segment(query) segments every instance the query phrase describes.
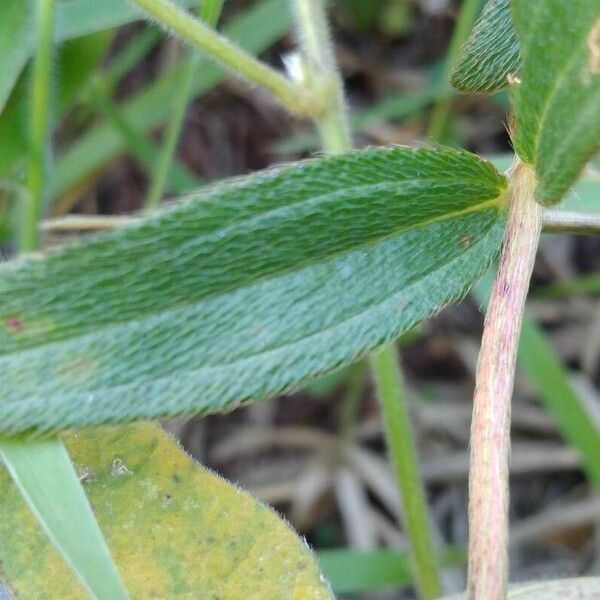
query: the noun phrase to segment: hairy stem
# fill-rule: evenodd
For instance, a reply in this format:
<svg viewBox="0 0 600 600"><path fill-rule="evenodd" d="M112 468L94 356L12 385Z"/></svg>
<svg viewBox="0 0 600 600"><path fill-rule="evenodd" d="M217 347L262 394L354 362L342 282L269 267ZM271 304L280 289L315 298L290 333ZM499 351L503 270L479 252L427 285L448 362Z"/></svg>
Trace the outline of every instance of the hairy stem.
<svg viewBox="0 0 600 600"><path fill-rule="evenodd" d="M323 149L330 153L340 153L349 151L352 147L351 131L348 119L348 112L345 101L342 81L338 71L328 29L326 16L323 9L322 0L294 0L293 4L298 32L301 39L308 83L322 99L322 108L319 114L314 118L320 135Z"/></svg>
<svg viewBox="0 0 600 600"><path fill-rule="evenodd" d="M398 352L395 346L391 345L371 354L371 364L379 401L383 415L383 420L389 452L393 463L403 504L402 511L407 532L411 545L411 559L416 585L422 598L431 599L439 597L442 592L439 574L439 565L431 537L424 489L419 469L419 464L414 443L400 366Z"/></svg>
<svg viewBox="0 0 600 600"><path fill-rule="evenodd" d="M170 169L180 135L186 112L187 107L191 100L194 76L199 63L199 53L193 51L181 74L171 112L171 116L164 135L164 139L158 159L152 173L151 183L144 203L146 209L156 208L164 194ZM220 15L224 0L204 0L200 6L199 17L211 27L215 27Z"/></svg>
<svg viewBox="0 0 600 600"><path fill-rule="evenodd" d="M33 65L31 99L30 126L30 156L27 177L27 186L29 193L28 201L25 205L21 233L20 246L22 251L30 251L36 249L39 244L38 223L43 212L46 169L46 159L50 111L51 83L55 0L40 0L37 4L36 27L37 45Z"/></svg>
<svg viewBox="0 0 600 600"><path fill-rule="evenodd" d="M237 74L252 83L263 87L289 111L300 116L310 116L319 108L312 95L304 88L255 58L212 29L207 25L189 14L168 0L132 0L161 25L169 29Z"/></svg>
<svg viewBox="0 0 600 600"><path fill-rule="evenodd" d="M553 233L568 233L580 235L600 235L600 214L571 212L556 210L545 210L543 213L543 231Z"/></svg>
<svg viewBox="0 0 600 600"><path fill-rule="evenodd" d="M508 573L508 527L510 424L511 402L518 345L526 298L540 235L542 208L534 201L535 176L531 167L521 163L515 168L511 180L511 195L508 220L499 269L493 287L485 322L481 348L477 368L471 436L471 461L469 481L469 558L468 591L470 600L501 600L505 598Z"/></svg>

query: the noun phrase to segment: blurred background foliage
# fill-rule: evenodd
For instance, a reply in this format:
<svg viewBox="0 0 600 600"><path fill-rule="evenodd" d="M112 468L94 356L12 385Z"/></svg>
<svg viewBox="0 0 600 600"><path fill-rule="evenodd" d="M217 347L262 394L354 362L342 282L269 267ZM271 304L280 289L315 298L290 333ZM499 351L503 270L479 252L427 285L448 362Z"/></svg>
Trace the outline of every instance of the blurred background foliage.
<svg viewBox="0 0 600 600"><path fill-rule="evenodd" d="M144 208L176 102L185 109L175 154L167 173L163 201L209 182L313 155L319 143L309 124L290 117L259 90L250 88L152 25L139 20L139 14L123 0L62 0L58 5L57 49L52 109L52 177L45 203L44 243L47 248L81 232L59 219L67 215L119 216ZM297 393L218 416L173 420L164 424L196 458L278 509L318 551L322 566L340 597L413 598L395 478L386 458L377 405L366 369L361 364L314 382ZM547 578L600 572L600 240L562 235L544 238L535 270L514 401L512 468L512 566L514 579ZM348 93L356 146L424 143L429 140L467 148L507 166L511 151L507 132L508 100L503 91L491 97L459 96L446 81L460 44L483 3L479 0L335 0L329 3L337 56ZM463 589L467 532L467 480L470 401L487 284L483 281L475 295L419 327L400 341L416 436L448 593ZM27 113L32 42L25 14L22 26L3 32L12 59L0 82L0 241L6 258L14 252L20 211L26 199L24 183L28 150ZM296 47L287 0L226 0L218 28L247 49L279 68ZM566 204L587 211L600 211L599 161L591 164Z"/></svg>

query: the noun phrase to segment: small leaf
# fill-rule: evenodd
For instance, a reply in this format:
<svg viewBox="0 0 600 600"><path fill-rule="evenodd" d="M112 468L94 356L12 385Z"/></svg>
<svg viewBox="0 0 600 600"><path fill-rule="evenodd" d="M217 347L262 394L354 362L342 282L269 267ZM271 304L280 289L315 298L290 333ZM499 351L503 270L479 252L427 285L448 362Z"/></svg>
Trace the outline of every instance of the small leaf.
<svg viewBox="0 0 600 600"><path fill-rule="evenodd" d="M71 462L62 442L57 439L23 441L19 438L0 441L0 455L18 488L45 531L94 598L126 599L127 597L105 542ZM6 505L6 489L11 484L3 472L0 476L0 494L4 511L3 526L15 526L15 516ZM19 526L13 529L14 542L29 553L32 549L22 541L27 538ZM13 494L12 502L23 503L18 494ZM5 539L1 543L4 553L8 550ZM64 566L61 558L57 556L57 562ZM5 566L6 560L4 556L0 562ZM37 578L42 575L36 571ZM33 523L32 515L28 514Z"/></svg>
<svg viewBox="0 0 600 600"><path fill-rule="evenodd" d="M563 0L512 0L513 18L522 49L523 65L520 85L514 86L514 98L516 118L515 148L522 159L534 165L539 179L536 195L538 201L546 205L557 203L574 183L585 164L600 147L600 2L596 0L582 0L567 2Z"/></svg>
<svg viewBox="0 0 600 600"><path fill-rule="evenodd" d="M469 153L456 150L375 149L271 170L205 188L186 201L128 227L51 253L45 258L29 257L4 266L0 271L0 430L11 435L28 430L52 431L63 428L197 412L222 411L248 399L259 399L293 388L318 375L352 362L356 357L393 338L455 299L460 298L496 256L503 235L505 179L491 164Z"/></svg>
<svg viewBox="0 0 600 600"><path fill-rule="evenodd" d="M193 461L158 426L146 424L116 428L88 430L64 438L131 598L218 598L225 600L244 598L293 598L311 600L329 600L333 595L322 580L310 550L274 512ZM4 515L0 522L0 579L18 598L51 598L70 600L83 598L84 594L76 579L51 545L5 473L0 471L0 494ZM117 598L109 593L100 598Z"/></svg>
<svg viewBox="0 0 600 600"><path fill-rule="evenodd" d="M497 91L505 87L509 84L512 77L516 77L520 70L521 63L519 42L515 33L510 14L510 0L488 0L479 19L475 24L469 38L463 47L461 57L451 76L451 83L456 89L468 93L489 93Z"/></svg>

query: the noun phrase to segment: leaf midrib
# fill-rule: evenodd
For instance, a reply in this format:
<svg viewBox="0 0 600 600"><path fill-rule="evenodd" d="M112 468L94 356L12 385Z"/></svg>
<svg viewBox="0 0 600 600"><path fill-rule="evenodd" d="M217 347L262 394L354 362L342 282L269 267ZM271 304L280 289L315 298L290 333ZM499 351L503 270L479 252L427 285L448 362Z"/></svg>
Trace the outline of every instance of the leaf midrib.
<svg viewBox="0 0 600 600"><path fill-rule="evenodd" d="M200 368L181 370L152 379L153 385L168 381L184 372L194 372L209 369L220 369L229 368L245 361L261 357L271 353L275 353L283 349L303 344L329 331L346 325L350 322L389 302L390 298L388 297L359 310L337 322L322 328L304 337L265 348L257 352L241 355L229 362L220 362L215 364L205 363ZM415 286L421 286L423 280L441 270L447 268L461 257L456 255L453 259L429 270L417 280L410 283L405 289ZM93 395L107 389L107 385L90 389L82 390L78 394ZM491 223L484 234L469 250L475 250L480 244L485 243L485 236L489 234L490 230L496 223ZM282 393L288 390L293 389L302 384L302 380L296 383L285 386L271 393ZM13 405L18 406L24 401L34 401L38 396L29 395L21 399L12 401ZM109 388L115 390L126 390L136 382L132 381ZM367 348L357 356L367 353L370 349ZM28 350L14 353L15 357ZM54 392L52 396L60 395L60 392ZM334 369L329 368L322 372L328 372ZM85 335L91 335L96 332L89 332ZM432 309L431 314L435 313L436 309Z"/></svg>
<svg viewBox="0 0 600 600"><path fill-rule="evenodd" d="M103 330L109 331L125 323L141 323L153 316L158 316L164 313L168 313L181 307L194 305L230 293L234 290L242 290L257 284L284 276L295 271L313 266L318 261L314 260L290 268L277 271L263 277L259 277L246 284L221 290L210 295L203 296L195 301L175 303L163 309L153 312L149 310L140 314L137 318L123 319L102 323L95 327L91 327L79 336L69 335L69 329L66 335L46 340L26 346L12 352L0 353L0 356L12 356L35 350L42 347L77 337L85 337L94 335ZM452 220L494 207L500 210L504 203L504 190L500 190L498 196L492 199L486 200L462 210L444 214L394 231L387 235L379 237L375 240L368 240L361 244L327 255L327 261L342 255L360 250L406 233L415 229L432 225L439 222Z"/></svg>
<svg viewBox="0 0 600 600"><path fill-rule="evenodd" d="M197 245L199 238L207 242L215 238L225 237L228 233L237 229L242 222L245 226L258 223L276 216L280 213L285 213L291 209L299 210L308 206L328 202L346 194L351 190L354 194L358 195L380 189L385 192L402 191L402 186L410 187L410 191L433 184L443 184L448 182L455 183L481 183L481 178L470 178L462 177L458 180L454 177L436 177L432 178L415 178L400 180L386 180L365 184L345 187L337 190L330 191L305 198L301 200L277 206L245 216L242 220L235 220L224 226L218 226L214 229L184 242L181 248ZM333 252L324 256L327 258L332 257L339 253ZM306 265L311 264L315 261L307 261ZM394 231L404 232L405 228ZM361 248L362 244L351 248ZM481 204L473 204L474 208ZM341 253L352 250L344 250ZM216 202L220 201L217 196ZM425 225L430 224L425 221Z"/></svg>

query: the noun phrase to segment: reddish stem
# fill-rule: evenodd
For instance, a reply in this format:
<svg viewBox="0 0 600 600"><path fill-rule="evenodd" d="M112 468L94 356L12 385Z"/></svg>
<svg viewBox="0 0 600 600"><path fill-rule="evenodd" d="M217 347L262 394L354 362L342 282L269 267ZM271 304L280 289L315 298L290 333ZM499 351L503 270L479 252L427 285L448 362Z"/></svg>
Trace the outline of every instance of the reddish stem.
<svg viewBox="0 0 600 600"><path fill-rule="evenodd" d="M469 526L470 530L468 591L470 600L501 600L505 598L508 573L508 527L510 427L511 400L518 344L524 308L541 229L541 208L534 199L535 176L531 167L521 163L517 165L511 178L511 195L508 219L500 265L494 284L486 317L477 370L473 417L471 429L471 460L469 486Z"/></svg>

